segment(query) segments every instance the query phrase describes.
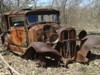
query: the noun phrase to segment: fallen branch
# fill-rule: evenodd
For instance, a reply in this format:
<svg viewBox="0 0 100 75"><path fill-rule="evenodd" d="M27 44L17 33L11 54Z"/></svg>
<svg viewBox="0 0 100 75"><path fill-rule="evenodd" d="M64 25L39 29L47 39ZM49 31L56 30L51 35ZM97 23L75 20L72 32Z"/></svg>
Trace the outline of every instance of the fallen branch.
<svg viewBox="0 0 100 75"><path fill-rule="evenodd" d="M0 53L0 57L3 62L7 65L8 68L9 66L9 70L10 69L15 73L18 75L21 75L13 68L6 62L1 54Z"/></svg>

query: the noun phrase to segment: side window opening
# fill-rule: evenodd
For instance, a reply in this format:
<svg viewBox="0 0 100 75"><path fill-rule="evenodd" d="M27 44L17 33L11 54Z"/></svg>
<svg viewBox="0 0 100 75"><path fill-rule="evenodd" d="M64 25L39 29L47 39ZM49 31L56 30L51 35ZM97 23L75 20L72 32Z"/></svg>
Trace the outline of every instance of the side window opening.
<svg viewBox="0 0 100 75"><path fill-rule="evenodd" d="M22 16L15 16L13 17L14 16L10 17L10 26L24 26L24 17Z"/></svg>
<svg viewBox="0 0 100 75"><path fill-rule="evenodd" d="M8 23L7 16L3 15L1 19L1 31L5 32L6 30L7 32L8 27Z"/></svg>

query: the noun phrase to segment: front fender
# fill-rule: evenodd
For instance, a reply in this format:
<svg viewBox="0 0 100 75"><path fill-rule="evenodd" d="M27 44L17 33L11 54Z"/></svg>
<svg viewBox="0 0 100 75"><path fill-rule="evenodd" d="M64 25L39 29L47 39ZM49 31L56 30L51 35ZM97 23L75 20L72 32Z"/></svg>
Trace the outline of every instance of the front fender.
<svg viewBox="0 0 100 75"><path fill-rule="evenodd" d="M26 57L30 58L30 56L33 56L34 57L36 53L41 55L44 56L48 56L58 60L60 60L62 57L59 52L46 44L42 42L33 42L27 49L25 53L24 53L22 57L28 58Z"/></svg>

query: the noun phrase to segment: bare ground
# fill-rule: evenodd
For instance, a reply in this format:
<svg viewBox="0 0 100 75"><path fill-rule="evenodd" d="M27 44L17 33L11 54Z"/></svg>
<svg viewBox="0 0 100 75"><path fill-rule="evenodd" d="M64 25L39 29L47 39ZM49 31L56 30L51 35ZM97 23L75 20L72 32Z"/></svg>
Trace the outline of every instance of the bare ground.
<svg viewBox="0 0 100 75"><path fill-rule="evenodd" d="M3 55L4 58L16 71L20 73L20 75L100 75L100 49L99 51L100 47L96 47L94 48L90 51L94 54L93 55L94 60L90 61L89 64L81 64L77 62L72 63L68 65L68 68L58 67L49 67L47 68L37 67L36 61L31 60L27 60L20 58L22 57L17 56L12 53L10 53L8 52ZM0 75L17 75L9 69L0 58ZM2 47L1 45L0 51L2 51Z"/></svg>

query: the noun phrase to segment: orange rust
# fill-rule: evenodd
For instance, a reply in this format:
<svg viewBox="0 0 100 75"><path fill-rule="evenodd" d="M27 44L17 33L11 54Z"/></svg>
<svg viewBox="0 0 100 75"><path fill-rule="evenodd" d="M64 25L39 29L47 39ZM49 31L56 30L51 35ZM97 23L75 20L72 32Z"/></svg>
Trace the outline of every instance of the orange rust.
<svg viewBox="0 0 100 75"><path fill-rule="evenodd" d="M11 35L11 39L12 43L19 46L23 46L26 42L26 36L24 28L12 28L10 29Z"/></svg>

